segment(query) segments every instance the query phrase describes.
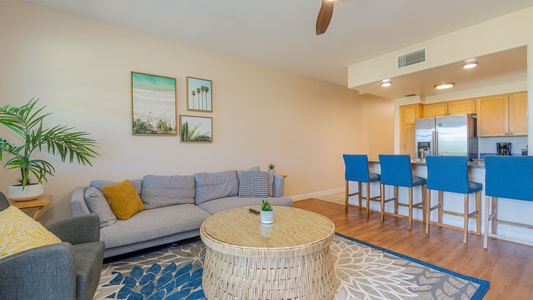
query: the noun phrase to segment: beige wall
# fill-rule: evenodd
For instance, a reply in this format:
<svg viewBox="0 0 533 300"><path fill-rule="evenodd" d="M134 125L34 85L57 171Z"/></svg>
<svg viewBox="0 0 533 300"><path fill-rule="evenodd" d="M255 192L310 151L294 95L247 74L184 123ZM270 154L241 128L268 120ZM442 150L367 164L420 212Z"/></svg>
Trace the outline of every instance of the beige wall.
<svg viewBox="0 0 533 300"><path fill-rule="evenodd" d="M389 100L362 97L347 88L218 53L19 2L0 2L0 104L22 105L34 97L41 98L40 104L47 105L46 111L53 112L49 125L66 124L90 132L99 143L100 154L91 167L60 163L57 158L46 156L56 167L56 175L44 186L54 197L53 203L42 216L44 223L69 216L69 196L74 187L87 185L91 179L121 180L151 174L191 174L195 172L243 169L256 165L266 168L268 163L276 164L278 173L287 174L286 195L299 199L342 188L344 168L340 154L348 152L392 152L392 130L393 103ZM130 71L135 71L177 78L178 113L213 117L213 144L179 143L179 137L131 136L131 112ZM185 79L187 75L213 80L214 113L193 113L185 110ZM1 169L0 174L0 190L4 190L17 179L18 173ZM12 137L4 128L0 128L0 137ZM377 122L386 126L375 126Z"/></svg>

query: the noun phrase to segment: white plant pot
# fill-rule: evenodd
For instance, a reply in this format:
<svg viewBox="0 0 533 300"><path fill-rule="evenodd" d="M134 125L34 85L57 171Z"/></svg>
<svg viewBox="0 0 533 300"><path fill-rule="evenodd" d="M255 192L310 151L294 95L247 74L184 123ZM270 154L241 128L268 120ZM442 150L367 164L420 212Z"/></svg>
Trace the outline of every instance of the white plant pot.
<svg viewBox="0 0 533 300"><path fill-rule="evenodd" d="M31 200L35 199L44 194L44 188L42 184L36 183L38 184L28 184L22 190L22 185L12 185L8 187L7 192L7 199L14 201L24 201Z"/></svg>
<svg viewBox="0 0 533 300"><path fill-rule="evenodd" d="M260 212L261 222L265 224L269 224L273 223L274 219L274 212L273 210L271 211L262 211Z"/></svg>

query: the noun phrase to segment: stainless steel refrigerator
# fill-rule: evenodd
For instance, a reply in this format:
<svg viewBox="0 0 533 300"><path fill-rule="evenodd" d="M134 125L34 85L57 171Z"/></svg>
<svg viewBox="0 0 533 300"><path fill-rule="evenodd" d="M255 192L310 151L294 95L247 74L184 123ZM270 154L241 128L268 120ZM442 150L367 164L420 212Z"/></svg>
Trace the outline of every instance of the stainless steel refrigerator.
<svg viewBox="0 0 533 300"><path fill-rule="evenodd" d="M454 115L430 118L420 118L415 121L415 148L419 159L424 160L427 155L439 155L462 156L466 156L470 159L478 159L478 143L476 135L476 119L470 115L464 114Z"/></svg>

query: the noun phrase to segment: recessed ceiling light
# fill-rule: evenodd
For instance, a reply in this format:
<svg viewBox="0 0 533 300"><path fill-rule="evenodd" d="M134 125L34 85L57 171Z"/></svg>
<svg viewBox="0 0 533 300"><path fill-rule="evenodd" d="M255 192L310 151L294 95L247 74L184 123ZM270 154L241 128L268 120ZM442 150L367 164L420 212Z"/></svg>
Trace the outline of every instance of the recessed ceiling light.
<svg viewBox="0 0 533 300"><path fill-rule="evenodd" d="M456 84L453 82L445 82L434 86L434 88L439 89L447 89L451 88Z"/></svg>
<svg viewBox="0 0 533 300"><path fill-rule="evenodd" d="M463 65L462 67L465 69L469 69L477 67L478 63L479 62L471 61L473 62L468 62Z"/></svg>
<svg viewBox="0 0 533 300"><path fill-rule="evenodd" d="M392 81L391 83L390 79L386 79L382 81L381 84L382 87L388 87L392 85Z"/></svg>

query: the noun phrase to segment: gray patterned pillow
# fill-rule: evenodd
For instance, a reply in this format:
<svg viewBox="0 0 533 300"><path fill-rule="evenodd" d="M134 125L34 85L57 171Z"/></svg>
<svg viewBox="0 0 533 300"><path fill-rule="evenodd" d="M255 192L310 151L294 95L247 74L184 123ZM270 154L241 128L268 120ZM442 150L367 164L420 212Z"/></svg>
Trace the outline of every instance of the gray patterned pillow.
<svg viewBox="0 0 533 300"><path fill-rule="evenodd" d="M99 217L100 221L100 227L102 228L114 224L117 220L116 216L111 209L109 204L102 191L95 187L88 187L85 192L85 200L87 205L89 209L92 213L96 213Z"/></svg>
<svg viewBox="0 0 533 300"><path fill-rule="evenodd" d="M239 197L245 197L264 198L268 197L269 193L268 184L268 172L247 171L242 173L239 179Z"/></svg>

